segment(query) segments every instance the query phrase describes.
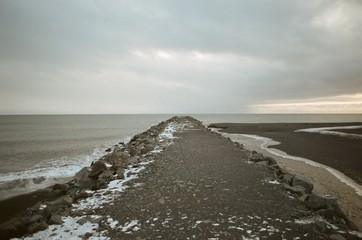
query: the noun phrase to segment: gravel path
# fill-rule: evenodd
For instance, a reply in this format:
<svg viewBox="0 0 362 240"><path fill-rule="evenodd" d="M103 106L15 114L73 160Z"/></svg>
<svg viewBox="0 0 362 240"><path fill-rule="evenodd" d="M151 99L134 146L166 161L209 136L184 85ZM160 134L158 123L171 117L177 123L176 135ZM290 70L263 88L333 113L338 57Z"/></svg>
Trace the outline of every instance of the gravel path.
<svg viewBox="0 0 362 240"><path fill-rule="evenodd" d="M120 194L112 204L93 210L96 215L108 216L108 224L100 224L100 231L105 230L104 235L114 239L329 239L334 236L343 237L329 228L325 222L321 221L304 207L300 201L290 197L275 180L272 173L264 166L247 162L247 152L238 145L194 123L187 122L189 126L182 132L177 134L173 144L167 147L164 151L153 156L154 161L148 165L138 178L128 182L129 188ZM344 237L353 239L349 234Z"/></svg>

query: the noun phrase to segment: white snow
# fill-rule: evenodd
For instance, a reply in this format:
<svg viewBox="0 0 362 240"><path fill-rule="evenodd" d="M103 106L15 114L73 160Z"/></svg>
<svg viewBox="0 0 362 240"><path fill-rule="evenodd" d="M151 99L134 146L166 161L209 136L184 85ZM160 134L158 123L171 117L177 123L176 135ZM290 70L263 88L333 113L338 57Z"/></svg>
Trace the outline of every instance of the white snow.
<svg viewBox="0 0 362 240"><path fill-rule="evenodd" d="M110 239L95 231L100 226L96 223L92 223L88 221L83 224L79 224L78 221L84 217L74 217L67 216L69 217L63 217L62 219L64 223L61 225L52 225L47 229L43 231L38 232L29 237L23 238L22 239L30 240L31 239L64 239L71 240L80 239L87 233L92 235L91 239L98 239L103 240ZM94 219L102 217L97 215L92 215L91 218Z"/></svg>
<svg viewBox="0 0 362 240"><path fill-rule="evenodd" d="M120 228L123 232L127 232L131 230L136 231L137 231L141 228L138 227L139 223L139 221L137 220L133 220L129 222L128 222L123 226L119 226L119 230Z"/></svg>

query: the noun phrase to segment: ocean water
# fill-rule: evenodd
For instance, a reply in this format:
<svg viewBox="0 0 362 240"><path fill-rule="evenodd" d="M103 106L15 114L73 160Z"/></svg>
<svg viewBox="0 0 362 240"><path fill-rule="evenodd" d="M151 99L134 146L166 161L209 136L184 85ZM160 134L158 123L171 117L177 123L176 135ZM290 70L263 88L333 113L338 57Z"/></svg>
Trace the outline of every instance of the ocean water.
<svg viewBox="0 0 362 240"><path fill-rule="evenodd" d="M45 115L25 116L0 116L0 200L5 198L40 188L59 182L65 182L84 166L89 166L91 162L104 155L106 149L122 141L126 141L136 134L144 131L154 125L173 116L174 115ZM301 115L285 114L281 115L275 114L193 114L192 116L202 121L206 124L225 122L250 123L297 122L362 122L362 115Z"/></svg>

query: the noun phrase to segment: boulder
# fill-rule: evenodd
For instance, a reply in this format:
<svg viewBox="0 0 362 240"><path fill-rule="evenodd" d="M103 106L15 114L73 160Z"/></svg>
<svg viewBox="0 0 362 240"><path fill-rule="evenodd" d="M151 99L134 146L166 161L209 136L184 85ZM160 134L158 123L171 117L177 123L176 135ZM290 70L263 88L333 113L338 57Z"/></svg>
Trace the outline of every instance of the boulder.
<svg viewBox="0 0 362 240"><path fill-rule="evenodd" d="M48 224L44 222L38 223L37 222L33 224L28 228L28 233L31 234L29 233L33 233L44 230L48 228Z"/></svg>
<svg viewBox="0 0 362 240"><path fill-rule="evenodd" d="M268 166L268 161L263 161L265 160L261 161L257 161L256 164L264 166Z"/></svg>
<svg viewBox="0 0 362 240"><path fill-rule="evenodd" d="M78 172L75 174L75 179L78 180L87 178L90 172L91 172L91 168L89 167L85 167L83 168Z"/></svg>
<svg viewBox="0 0 362 240"><path fill-rule="evenodd" d="M0 234L1 238L8 239L15 237L20 237L26 229L23 222L20 218L15 218L11 220L4 223L0 225Z"/></svg>
<svg viewBox="0 0 362 240"><path fill-rule="evenodd" d="M270 165L272 165L277 164L276 160L273 158L269 157L265 157L264 160L269 162L267 163Z"/></svg>
<svg viewBox="0 0 362 240"><path fill-rule="evenodd" d="M81 179L76 182L75 186L76 186L83 189L89 189L94 190L98 188L96 188L97 180L88 178L85 179Z"/></svg>
<svg viewBox="0 0 362 240"><path fill-rule="evenodd" d="M305 188L306 192L307 193L311 193L314 187L314 186L310 181L299 176L295 176L292 180L292 182L291 186L301 186Z"/></svg>
<svg viewBox="0 0 362 240"><path fill-rule="evenodd" d="M66 195L64 196L63 196L55 200L50 202L46 202L46 205L51 206L58 206L60 205L71 206L73 202L73 200L70 196Z"/></svg>
<svg viewBox="0 0 362 240"><path fill-rule="evenodd" d="M292 184L292 181L294 177L295 176L287 173L283 175L282 181L287 184L290 185Z"/></svg>
<svg viewBox="0 0 362 240"><path fill-rule="evenodd" d="M329 204L328 201L328 199L317 195L315 194L310 194L309 198L307 202L307 207L313 210L327 209Z"/></svg>
<svg viewBox="0 0 362 240"><path fill-rule="evenodd" d="M32 216L26 221L27 226L28 225L30 225L36 222L39 222L44 219L44 216L39 214L36 214Z"/></svg>
<svg viewBox="0 0 362 240"><path fill-rule="evenodd" d="M46 180L46 178L42 176L41 177L37 177L32 179L33 183L35 184L39 184Z"/></svg>
<svg viewBox="0 0 362 240"><path fill-rule="evenodd" d="M303 196L304 194L305 196L306 189L304 187L300 186L294 186L294 187L287 185L289 184L285 184L283 185L284 189L285 189L291 193L297 195L299 197Z"/></svg>
<svg viewBox="0 0 362 240"><path fill-rule="evenodd" d="M88 176L90 178L97 179L100 174L106 170L107 170L107 168L106 164L102 161L97 161L92 165L91 169L92 168Z"/></svg>
<svg viewBox="0 0 362 240"><path fill-rule="evenodd" d="M123 179L124 177L125 169L121 167L121 169L120 167L117 171L118 178Z"/></svg>
<svg viewBox="0 0 362 240"><path fill-rule="evenodd" d="M115 172L112 171L107 169L98 176L98 179L102 179L113 180L115 178L113 173Z"/></svg>
<svg viewBox="0 0 362 240"><path fill-rule="evenodd" d="M53 185L53 190L57 190L58 189L62 190L67 191L69 187L69 185L65 184L58 184L60 183Z"/></svg>
<svg viewBox="0 0 362 240"><path fill-rule="evenodd" d="M63 224L63 221L61 216L57 214L53 214L49 219L48 223L51 225L59 225Z"/></svg>

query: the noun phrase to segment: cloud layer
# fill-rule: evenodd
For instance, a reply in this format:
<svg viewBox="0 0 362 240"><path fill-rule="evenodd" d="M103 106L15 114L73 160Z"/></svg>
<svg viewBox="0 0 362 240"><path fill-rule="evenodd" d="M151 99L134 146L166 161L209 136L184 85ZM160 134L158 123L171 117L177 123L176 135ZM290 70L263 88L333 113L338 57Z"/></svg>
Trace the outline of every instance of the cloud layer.
<svg viewBox="0 0 362 240"><path fill-rule="evenodd" d="M362 112L362 14L362 2L357 0L343 1L332 0L306 1L270 1L262 0L238 1L234 0L222 1L155 1L52 1L38 0L32 1L6 0L0 2L0 114L61 113L232 113L255 112Z"/></svg>

